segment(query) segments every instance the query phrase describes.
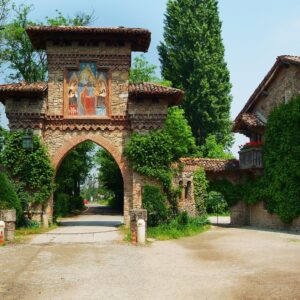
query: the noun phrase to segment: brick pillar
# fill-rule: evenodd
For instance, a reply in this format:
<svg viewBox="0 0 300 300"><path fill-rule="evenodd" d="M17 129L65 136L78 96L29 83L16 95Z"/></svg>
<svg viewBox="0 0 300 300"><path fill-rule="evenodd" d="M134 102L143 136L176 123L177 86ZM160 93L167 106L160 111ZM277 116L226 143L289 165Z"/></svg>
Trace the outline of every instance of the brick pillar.
<svg viewBox="0 0 300 300"><path fill-rule="evenodd" d="M5 239L9 241L13 240L14 238L15 231L16 215L16 210L14 209L10 209L12 210L0 210L0 220L5 222Z"/></svg>
<svg viewBox="0 0 300 300"><path fill-rule="evenodd" d="M132 243L136 243L137 241L137 223L139 219L143 219L145 221L146 227L146 238L147 236L147 210L145 209L134 209L130 210L130 226L132 237Z"/></svg>

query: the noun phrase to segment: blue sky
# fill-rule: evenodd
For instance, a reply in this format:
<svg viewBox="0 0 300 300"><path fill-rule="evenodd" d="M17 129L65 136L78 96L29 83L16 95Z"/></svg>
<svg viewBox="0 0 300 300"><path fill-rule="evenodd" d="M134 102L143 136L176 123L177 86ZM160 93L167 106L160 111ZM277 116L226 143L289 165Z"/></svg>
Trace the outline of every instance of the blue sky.
<svg viewBox="0 0 300 300"><path fill-rule="evenodd" d="M231 75L233 101L231 113L233 120L259 83L271 67L277 56L283 54L300 55L300 0L219 0L220 17L223 23L223 39L226 51L226 59ZM98 26L116 26L141 27L149 29L152 33L152 42L146 57L152 64L159 65L158 55L156 48L163 35L163 21L167 0L86 0L82 1L68 0L31 0L24 3L34 4L34 9L30 16L35 20L42 20L47 16L54 16L56 8L65 15L71 15L79 11L89 12L94 10L96 19L93 25ZM236 155L239 145L247 140L241 136L236 136L236 142L232 150ZM2 112L1 124L7 123ZM16 4L25 2L16 0Z"/></svg>

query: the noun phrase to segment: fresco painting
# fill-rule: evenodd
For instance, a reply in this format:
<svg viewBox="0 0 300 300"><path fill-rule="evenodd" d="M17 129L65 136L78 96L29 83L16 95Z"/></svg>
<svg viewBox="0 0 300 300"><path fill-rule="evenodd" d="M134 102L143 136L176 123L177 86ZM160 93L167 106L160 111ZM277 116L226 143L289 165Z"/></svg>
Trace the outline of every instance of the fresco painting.
<svg viewBox="0 0 300 300"><path fill-rule="evenodd" d="M67 89L67 114L70 116L107 116L108 110L108 73L104 71L98 71L97 68L96 63L90 62L81 62L79 70L68 70L66 75Z"/></svg>

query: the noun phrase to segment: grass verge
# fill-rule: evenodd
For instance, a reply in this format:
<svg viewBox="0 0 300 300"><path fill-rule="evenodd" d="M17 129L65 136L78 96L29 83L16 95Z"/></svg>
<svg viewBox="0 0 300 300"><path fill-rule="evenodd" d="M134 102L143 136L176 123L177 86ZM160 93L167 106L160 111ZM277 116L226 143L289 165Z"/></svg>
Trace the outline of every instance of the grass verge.
<svg viewBox="0 0 300 300"><path fill-rule="evenodd" d="M189 218L186 224L180 223L178 219L173 219L170 223L166 224L162 224L155 227L148 227L148 237L153 238L159 240L163 240L178 239L183 237L187 237L202 233L208 230L210 226L209 222L206 217L189 217Z"/></svg>
<svg viewBox="0 0 300 300"><path fill-rule="evenodd" d="M177 218L166 224L162 224L155 227L147 227L147 238L153 238L157 240L163 240L178 239L183 237L187 237L199 234L204 232L210 229L210 224L207 218L202 216L197 217L189 217L185 224L181 223L179 219ZM123 226L118 227L125 238L122 239L127 242L131 242L131 236L130 229Z"/></svg>
<svg viewBox="0 0 300 300"><path fill-rule="evenodd" d="M10 243L20 243L25 241L31 238L32 235L40 234L45 233L58 227L55 223L47 228L41 227L24 227L16 229L15 233L15 237L13 241Z"/></svg>

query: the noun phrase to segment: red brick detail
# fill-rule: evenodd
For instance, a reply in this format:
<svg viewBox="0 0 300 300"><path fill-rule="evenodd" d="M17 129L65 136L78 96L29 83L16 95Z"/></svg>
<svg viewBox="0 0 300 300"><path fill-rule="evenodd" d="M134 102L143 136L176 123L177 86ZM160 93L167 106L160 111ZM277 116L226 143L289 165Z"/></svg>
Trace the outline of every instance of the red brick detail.
<svg viewBox="0 0 300 300"><path fill-rule="evenodd" d="M125 165L127 164L121 154L116 147L112 145L109 141L101 136L96 136L90 133L78 136L65 140L64 144L52 158L52 161L56 171L65 157L69 152L71 150L81 143L89 140L94 142L105 149L113 156L117 163L122 173L123 177L124 177L126 170Z"/></svg>

